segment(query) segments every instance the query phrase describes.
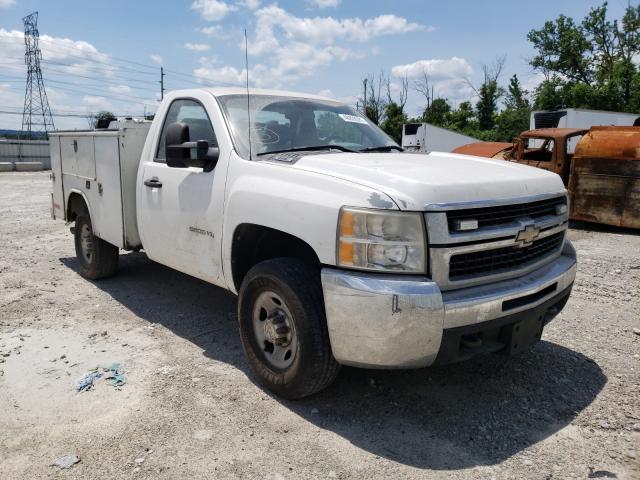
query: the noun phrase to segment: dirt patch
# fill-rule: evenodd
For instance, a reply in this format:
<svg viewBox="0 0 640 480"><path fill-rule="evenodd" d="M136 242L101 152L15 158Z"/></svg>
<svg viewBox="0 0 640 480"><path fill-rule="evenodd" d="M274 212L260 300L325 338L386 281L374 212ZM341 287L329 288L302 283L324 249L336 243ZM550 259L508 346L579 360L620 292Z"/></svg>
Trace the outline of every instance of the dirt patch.
<svg viewBox="0 0 640 480"><path fill-rule="evenodd" d="M498 479L639 478L640 412L640 336L633 331L640 328L640 235L611 229L569 231L580 258L575 289L564 312L547 327L542 341L526 354L511 358L492 356L448 367L396 372L343 369L335 384L317 396L295 403L275 398L256 384L243 355L237 329L235 298L222 290L149 261L143 253L122 254L118 277L94 283L77 276L71 235L62 222L49 220L49 173L0 173L0 400L0 478L319 478L494 478ZM117 388L100 378L89 392L76 393L73 383L86 372L116 362L123 366L126 383ZM82 460L65 471L49 465L69 452Z"/></svg>

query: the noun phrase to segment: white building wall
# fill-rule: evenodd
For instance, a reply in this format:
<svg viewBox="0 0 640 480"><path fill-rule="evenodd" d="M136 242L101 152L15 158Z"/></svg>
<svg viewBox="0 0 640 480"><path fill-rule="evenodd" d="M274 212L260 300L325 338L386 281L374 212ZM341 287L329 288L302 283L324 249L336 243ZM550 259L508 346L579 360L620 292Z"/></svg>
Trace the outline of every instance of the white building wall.
<svg viewBox="0 0 640 480"><path fill-rule="evenodd" d="M51 164L49 150L49 140L28 140L0 139L0 163L5 162L17 163L26 162L41 162L44 169L51 169Z"/></svg>

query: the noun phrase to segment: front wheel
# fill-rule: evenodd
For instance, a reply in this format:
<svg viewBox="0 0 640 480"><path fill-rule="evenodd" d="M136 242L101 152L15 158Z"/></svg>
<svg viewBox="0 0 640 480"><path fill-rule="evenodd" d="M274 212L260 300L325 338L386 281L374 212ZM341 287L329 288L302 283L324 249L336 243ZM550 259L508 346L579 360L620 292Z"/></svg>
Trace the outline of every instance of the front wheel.
<svg viewBox="0 0 640 480"><path fill-rule="evenodd" d="M79 266L79 272L83 277L94 280L108 277L115 274L118 265L119 251L117 247L97 237L93 233L91 220L88 214L85 213L78 216L75 222L74 237L76 254Z"/></svg>
<svg viewBox="0 0 640 480"><path fill-rule="evenodd" d="M253 369L264 384L276 394L289 399L302 398L322 390L334 380L340 368L332 354L327 330L321 286L318 271L300 260L289 258L279 258L261 262L249 271L242 284L239 296L239 318L241 339L246 354Z"/></svg>

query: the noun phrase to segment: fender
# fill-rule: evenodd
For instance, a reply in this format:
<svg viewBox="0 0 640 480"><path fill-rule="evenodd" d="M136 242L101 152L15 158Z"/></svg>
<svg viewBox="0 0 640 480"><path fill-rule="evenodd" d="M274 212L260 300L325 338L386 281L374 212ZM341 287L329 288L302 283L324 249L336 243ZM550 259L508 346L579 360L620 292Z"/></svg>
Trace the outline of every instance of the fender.
<svg viewBox="0 0 640 480"><path fill-rule="evenodd" d="M389 196L375 189L350 181L314 172L293 168L289 165L257 160L250 161L239 158L234 151L229 166L225 196L222 255L222 260L225 284L230 291L237 293L233 280L231 251L233 242L233 233L240 224L247 223L263 226L289 234L305 242L313 249L321 264L336 265L336 240L338 216L341 208L345 206L371 208L399 209Z"/></svg>
<svg viewBox="0 0 640 480"><path fill-rule="evenodd" d="M84 192L78 189L74 188L70 188L66 196L65 201L65 222L69 223L74 220L70 220L68 215L69 211L70 204L69 200L72 194L78 194L82 197L85 204L87 208L92 224L95 220L93 214L90 203L87 198Z"/></svg>

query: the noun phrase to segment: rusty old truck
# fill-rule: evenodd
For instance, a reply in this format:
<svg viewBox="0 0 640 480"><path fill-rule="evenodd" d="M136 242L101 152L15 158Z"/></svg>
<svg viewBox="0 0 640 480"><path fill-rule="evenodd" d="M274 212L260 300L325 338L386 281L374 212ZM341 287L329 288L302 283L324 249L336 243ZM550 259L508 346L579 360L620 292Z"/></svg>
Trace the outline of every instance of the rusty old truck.
<svg viewBox="0 0 640 480"><path fill-rule="evenodd" d="M550 128L525 131L516 138L513 143L491 142L478 142L465 145L455 149L454 153L473 155L510 161L548 170L560 175L570 194L570 219L640 229L640 127L598 126L590 129Z"/></svg>

